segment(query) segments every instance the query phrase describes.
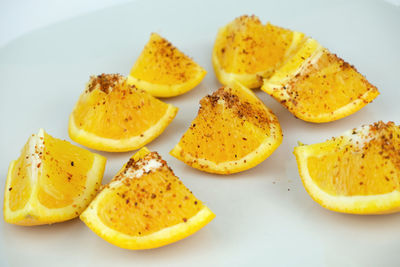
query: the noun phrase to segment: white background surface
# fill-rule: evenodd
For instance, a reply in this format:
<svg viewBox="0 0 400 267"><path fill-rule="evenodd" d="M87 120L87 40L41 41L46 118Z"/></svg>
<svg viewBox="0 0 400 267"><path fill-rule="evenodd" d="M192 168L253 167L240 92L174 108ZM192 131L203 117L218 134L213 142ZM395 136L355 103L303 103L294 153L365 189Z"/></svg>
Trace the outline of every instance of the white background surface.
<svg viewBox="0 0 400 267"><path fill-rule="evenodd" d="M217 214L216 219L193 236L169 246L148 251L128 251L115 247L96 236L78 219L50 226L22 227L6 224L0 219L0 266L244 266L396 266L400 261L400 214L381 216L357 216L334 213L324 209L310 199L301 183L292 151L298 140L307 143L319 142L353 127L380 120L400 122L398 81L400 66L399 8L381 1L365 1L361 2L337 1L322 2L312 1L218 1L139 1L102 10L32 32L0 48L0 120L2 127L0 134L0 189L2 193L9 162L18 157L20 150L30 134L42 127L55 137L70 140L67 133L68 117L90 75L106 72L127 74L152 31L159 32L207 69L208 74L200 86L185 95L165 100L181 108L177 117L161 136L147 146L151 149L159 151L186 185ZM354 65L380 90L381 94L374 102L355 114L338 121L321 125L306 123L297 119L265 93L256 90L257 95L278 115L284 134L283 143L271 157L251 170L227 177L202 173L187 166L167 154L177 142L196 114L200 98L220 87L211 68L211 50L217 29L237 16L248 13L258 15L264 22L268 20L278 25L305 32ZM132 153L101 153L109 158L103 182L108 182Z"/></svg>
<svg viewBox="0 0 400 267"><path fill-rule="evenodd" d="M33 0L0 0L0 46L8 42L13 39L33 30L44 27L53 23L68 19L73 17L105 8L129 2L133 2L137 0Z"/></svg>

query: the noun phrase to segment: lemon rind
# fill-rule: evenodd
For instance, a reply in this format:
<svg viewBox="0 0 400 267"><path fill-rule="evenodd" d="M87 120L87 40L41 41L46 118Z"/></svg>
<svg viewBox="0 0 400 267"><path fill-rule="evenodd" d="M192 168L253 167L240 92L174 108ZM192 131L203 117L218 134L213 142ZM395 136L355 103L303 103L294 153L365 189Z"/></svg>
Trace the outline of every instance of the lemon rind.
<svg viewBox="0 0 400 267"><path fill-rule="evenodd" d="M145 145L152 141L162 133L165 129L172 121L175 117L179 109L168 103L168 107L163 117L154 125L149 128L143 132L141 136L134 136L129 138L121 139L114 139L102 137L77 127L72 113L69 120L69 126L68 128L71 139L78 143L79 143L93 149L110 152L124 152L134 150L140 148Z"/></svg>
<svg viewBox="0 0 400 267"><path fill-rule="evenodd" d="M125 249L138 250L157 248L183 239L193 234L202 228L212 220L215 218L215 215L206 205L195 215L190 218L185 222L180 223L150 234L145 236L133 236L120 232L105 225L99 217L97 211L98 204L109 195L113 193L113 188L117 187L123 183L117 181L110 184L109 187L103 190L80 216L80 219L95 233L105 240L112 244Z"/></svg>
<svg viewBox="0 0 400 267"><path fill-rule="evenodd" d="M308 157L312 155L308 150L310 146L298 146L300 147L295 147L294 152L298 166L301 179L306 190L313 200L325 208L337 212L355 214L383 214L392 213L400 211L400 191L393 191L389 193L377 195L359 196L333 196L324 191L315 184L309 173L307 162Z"/></svg>
<svg viewBox="0 0 400 267"><path fill-rule="evenodd" d="M199 66L198 68L197 75L191 79L184 83L177 84L171 85L159 84L151 83L151 82L139 79L130 75L127 76L127 82L129 85L133 85L138 88L146 91L155 97L167 98L176 96L181 95L193 89L201 83L207 73L204 69Z"/></svg>

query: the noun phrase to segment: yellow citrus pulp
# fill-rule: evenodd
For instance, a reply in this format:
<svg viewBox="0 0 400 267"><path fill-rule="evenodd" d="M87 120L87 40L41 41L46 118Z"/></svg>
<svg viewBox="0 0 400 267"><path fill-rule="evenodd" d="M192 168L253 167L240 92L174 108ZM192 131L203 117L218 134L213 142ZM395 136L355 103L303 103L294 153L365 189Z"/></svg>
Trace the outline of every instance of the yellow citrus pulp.
<svg viewBox="0 0 400 267"><path fill-rule="evenodd" d="M208 95L200 101L200 108L197 117L192 121L191 125L179 142L173 149L170 154L187 164L200 170L213 173L228 174L246 170L255 166L270 156L273 152L282 142L282 134L279 122L275 115L260 101L252 91L237 83L233 86L227 86L219 89L211 95Z"/></svg>
<svg viewBox="0 0 400 267"><path fill-rule="evenodd" d="M136 153L112 180L109 184L105 186L86 210L79 216L91 230L107 241L117 246L128 249L149 249L166 245L184 238L196 232L212 220L215 216L210 210L187 189L157 153L148 151L146 147Z"/></svg>
<svg viewBox="0 0 400 267"><path fill-rule="evenodd" d="M165 39L156 33L152 33L147 44L132 68L128 77L128 83L133 85L148 92L155 97L171 97L183 94L197 86L202 81L206 74L205 70L190 58L184 54Z"/></svg>
<svg viewBox="0 0 400 267"><path fill-rule="evenodd" d="M81 95L70 117L69 124L69 136L75 141L81 144L94 149L112 152L130 151L139 148L148 143L161 134L173 119L176 114L178 109L171 104L167 104L155 98L148 93L133 86L128 85L125 78L117 74L103 74L91 77L85 90Z"/></svg>
<svg viewBox="0 0 400 267"><path fill-rule="evenodd" d="M400 211L400 127L391 122L387 123L379 122L371 125L367 125L348 131L341 136L322 143L307 145L301 145L295 148L294 153L296 157L301 178L306 189L312 198L321 205L326 208L334 211L357 214L380 214Z"/></svg>
<svg viewBox="0 0 400 267"><path fill-rule="evenodd" d="M38 134L32 135L22 150L19 158L10 164L6 183L3 208L5 222L22 225L35 225L56 223L78 217L94 197L101 184L106 161L104 157L50 136L41 129Z"/></svg>
<svg viewBox="0 0 400 267"><path fill-rule="evenodd" d="M262 89L272 96L297 117L306 121L320 123L333 121L348 116L359 110L374 99L379 95L377 88L369 83L355 68L323 47L316 41L309 38L299 51L285 64L278 69L271 78L265 80Z"/></svg>
<svg viewBox="0 0 400 267"><path fill-rule="evenodd" d="M267 78L271 76L273 72L291 57L305 41L305 34L293 31L269 24L263 25L258 17L245 15L237 18L219 30L214 45L212 57L213 66L217 77L222 84L227 85L231 84L233 80L238 81L248 88L257 88L261 86L263 82L263 78Z"/></svg>

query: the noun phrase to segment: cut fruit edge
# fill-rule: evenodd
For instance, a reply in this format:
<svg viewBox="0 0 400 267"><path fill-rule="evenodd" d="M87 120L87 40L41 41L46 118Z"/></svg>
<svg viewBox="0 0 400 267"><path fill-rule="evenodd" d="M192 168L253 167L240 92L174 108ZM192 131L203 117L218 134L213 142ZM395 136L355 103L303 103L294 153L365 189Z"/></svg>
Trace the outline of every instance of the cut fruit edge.
<svg viewBox="0 0 400 267"><path fill-rule="evenodd" d="M191 166L197 169L213 173L222 174L231 174L247 170L254 167L266 159L279 147L282 142L282 131L279 125L270 124L270 133L258 148L240 159L221 163L217 163L203 158L196 158L187 153L182 154L183 150L179 143L170 151L171 155L184 162L192 162ZM231 84L252 98L254 98L261 102L253 92L249 89L248 89L235 79ZM271 110L262 103L262 105L266 110L269 115L275 117ZM205 170L204 166L209 166ZM243 162L247 162L247 164L243 164Z"/></svg>
<svg viewBox="0 0 400 267"><path fill-rule="evenodd" d="M273 66L269 69L250 74L241 74L228 72L223 69L220 63L215 49L213 49L212 54L212 60L214 71L216 75L218 80L224 85L228 85L234 83L235 79L238 82L251 89L260 88L263 84L263 79L271 77L274 73L276 69ZM293 38L291 44L286 52L285 56L286 60L280 64L283 65L289 60L296 50L297 45L305 42L306 38L304 34L300 32L293 31ZM228 26L223 26L218 32L218 36L226 30Z"/></svg>
<svg viewBox="0 0 400 267"><path fill-rule="evenodd" d="M37 182L38 178L38 168L36 171L32 171L31 184L32 182L32 190L29 199L24 207L24 208L14 211L10 210L9 195L9 188L11 187L13 171L17 160L11 161L8 171L6 182L3 211L5 220L10 223L21 225L35 225L48 224L49 221L56 222L60 222L72 219L81 215L76 213L76 206L82 206L82 202L86 199L91 199L90 195L101 185L101 178L98 183L98 177L102 178L102 174L104 173L106 158L98 154L93 153L94 156L92 168L87 173L85 188L81 196L77 197L73 203L62 208L56 208L52 209L42 205L36 197L40 188L39 187ZM40 129L36 137L38 139L44 136L44 130ZM33 143L33 147L31 144L31 149L34 149L36 143ZM87 207L83 206L81 212ZM65 216L65 214L69 214L69 216ZM44 166L42 165L40 169Z"/></svg>
<svg viewBox="0 0 400 267"><path fill-rule="evenodd" d="M309 173L308 168L307 160L310 155L305 145L301 146L295 147L294 152L299 169L299 173L305 189L314 201L315 201L325 208L337 212L365 215L370 214L383 214L392 213L400 211L400 191L394 191L385 194L361 196L334 196L324 191L314 183L312 178ZM317 146L321 144L313 144Z"/></svg>
<svg viewBox="0 0 400 267"><path fill-rule="evenodd" d="M69 134L71 139L90 148L103 151L112 152L124 152L133 150L137 149L150 142L159 136L165 129L175 117L178 111L178 108L168 103L168 107L164 115L156 124L152 126L142 133L142 136L135 136L130 138L120 139L114 139L97 136L96 134L78 128L76 124L74 118L72 113L69 120Z"/></svg>
<svg viewBox="0 0 400 267"><path fill-rule="evenodd" d="M325 48L320 45L315 39L308 39L300 50L292 57L291 62L284 65L274 73L275 74L268 79L264 79L261 89L262 90L273 97L280 102L284 101L288 101L290 98L286 90L275 90L287 84L287 82L300 73L310 64L314 64L320 57L323 53ZM379 94L379 90L368 90L362 96L332 112L326 113L320 113L316 116L311 117L301 113L294 114L296 117L307 122L322 123L334 121L343 118L352 114L359 110L375 99ZM307 54L307 51L312 54L305 60L301 60L304 58L304 54Z"/></svg>
<svg viewBox="0 0 400 267"><path fill-rule="evenodd" d="M138 79L130 75L127 76L127 82L129 85L133 85L139 89L146 91L152 95L152 96L157 97L165 98L177 96L185 93L189 91L199 85L204 78L207 72L199 66L199 71L197 75L190 80L184 83L177 84L171 85L160 84L156 84L143 80Z"/></svg>

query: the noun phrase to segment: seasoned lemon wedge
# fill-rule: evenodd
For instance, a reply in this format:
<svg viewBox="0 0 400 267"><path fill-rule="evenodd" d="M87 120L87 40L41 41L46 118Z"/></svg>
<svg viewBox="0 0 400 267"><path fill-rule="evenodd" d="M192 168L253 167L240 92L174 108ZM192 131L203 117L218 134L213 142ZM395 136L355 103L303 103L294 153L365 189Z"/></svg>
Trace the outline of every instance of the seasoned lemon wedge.
<svg viewBox="0 0 400 267"><path fill-rule="evenodd" d="M235 80L249 88L259 88L263 82L263 78L268 78L297 51L304 42L306 38L304 34L286 29L267 23L266 25L262 24L258 17L245 15L237 18L219 30L214 45L212 57L213 66L217 77L222 84L229 85Z"/></svg>
<svg viewBox="0 0 400 267"><path fill-rule="evenodd" d="M150 249L166 245L184 238L196 232L212 220L215 216L208 207L192 194L175 175L158 153L148 151L145 147L134 155L109 184L105 186L88 208L79 216L86 224L92 230L105 240L117 246L128 249Z"/></svg>
<svg viewBox="0 0 400 267"><path fill-rule="evenodd" d="M314 200L327 209L340 212L358 214L380 214L400 211L400 185L399 181L400 173L399 167L400 159L400 127L391 122L387 123L380 122L370 125L366 125L346 132L342 135L322 143L307 145L301 145L295 148L294 152L298 164L300 176L307 191Z"/></svg>
<svg viewBox="0 0 400 267"><path fill-rule="evenodd" d="M94 197L101 184L106 161L104 157L68 143L48 135L42 128L38 133L31 136L22 150L19 158L11 163L8 172L4 197L4 218L6 222L22 225L35 225L56 223L78 217Z"/></svg>
<svg viewBox="0 0 400 267"><path fill-rule="evenodd" d="M81 95L70 117L69 124L69 136L75 141L81 144L94 149L112 152L117 152L128 151L140 148L154 139L161 134L174 118L178 109L171 104L167 104L155 98L146 92L128 84L125 77L117 74L103 74L96 76L92 76L84 91Z"/></svg>
<svg viewBox="0 0 400 267"><path fill-rule="evenodd" d="M148 92L155 97L171 97L183 94L196 87L202 81L206 74L205 70L190 58L175 47L167 40L156 33L152 33L148 42L132 68L128 77L128 83Z"/></svg>
<svg viewBox="0 0 400 267"><path fill-rule="evenodd" d="M278 69L271 78L265 80L262 89L273 97L289 110L296 117L306 121L318 123L333 121L350 115L359 110L369 103L379 95L377 88L371 84L352 66L334 54L330 52L313 39L308 39L302 48L285 64Z"/></svg>
<svg viewBox="0 0 400 267"><path fill-rule="evenodd" d="M181 160L185 163L200 170L213 173L226 174L234 173L246 170L255 166L270 156L273 152L282 142L282 132L277 118L256 96L252 91L237 83L234 85L220 88L211 95L205 96L200 102L201 107L196 118L192 121L191 125L179 142L170 153L175 157Z"/></svg>

